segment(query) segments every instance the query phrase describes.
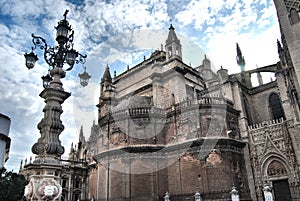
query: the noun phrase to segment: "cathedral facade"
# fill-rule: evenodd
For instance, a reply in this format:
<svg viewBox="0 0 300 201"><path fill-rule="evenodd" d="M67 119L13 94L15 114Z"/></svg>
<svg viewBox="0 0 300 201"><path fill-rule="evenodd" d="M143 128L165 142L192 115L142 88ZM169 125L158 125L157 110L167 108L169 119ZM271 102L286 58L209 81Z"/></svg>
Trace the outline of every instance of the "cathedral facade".
<svg viewBox="0 0 300 201"><path fill-rule="evenodd" d="M98 124L92 133L88 142L88 155L92 156L95 169L89 179L90 193L97 196L98 200L162 200L167 191L174 200L194 199L195 191L201 191L203 198L208 200L230 198L230 191L233 184L241 186L243 192L240 196L246 199L250 199L250 191L248 185L246 166L243 150L246 144L242 140L238 124L240 112L234 106L233 101L222 96L218 81L218 75L211 70L210 61L206 58L198 69L193 68L183 62L180 41L177 37L173 26L171 24L164 49L154 51L150 57L134 67L117 76L111 78L108 65L100 82L99 114Z"/></svg>
<svg viewBox="0 0 300 201"><path fill-rule="evenodd" d="M274 0L280 26L281 38L277 43L279 59L277 63L251 70L245 71L245 60L237 43L237 63L241 68L241 72L236 74L228 74L228 70L221 67L216 73L212 70L210 60L204 54L202 65L194 68L184 62L181 43L176 34L175 29L171 24L164 46L159 50L155 50L149 58L119 74L112 77L108 65L100 82L100 94L98 107L98 121L93 123L90 138L86 142L81 131L80 141L76 147L71 149L69 159L62 171L61 179L64 200L72 200L123 201L194 200L199 193L204 201L231 200L231 193L233 188L238 191L239 199L257 201L264 200L264 192L270 192L274 201L285 201L300 200L300 123L299 81L300 77L300 0ZM267 72L275 75L274 79L264 82L262 75ZM257 87L251 82L254 75L258 81Z"/></svg>

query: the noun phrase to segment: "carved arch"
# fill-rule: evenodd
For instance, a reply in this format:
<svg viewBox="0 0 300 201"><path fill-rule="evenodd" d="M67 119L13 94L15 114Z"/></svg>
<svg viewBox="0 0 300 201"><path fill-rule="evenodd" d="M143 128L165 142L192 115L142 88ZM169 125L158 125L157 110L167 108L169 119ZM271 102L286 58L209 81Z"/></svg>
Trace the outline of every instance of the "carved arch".
<svg viewBox="0 0 300 201"><path fill-rule="evenodd" d="M286 160L284 157L276 153L268 153L261 161L261 171L264 176L271 177L284 177L288 178L291 171L291 169ZM270 172L270 168L272 168L272 164L274 167L274 165L281 169L280 172L273 174L274 175L268 173L268 169ZM277 171L276 169L275 171Z"/></svg>

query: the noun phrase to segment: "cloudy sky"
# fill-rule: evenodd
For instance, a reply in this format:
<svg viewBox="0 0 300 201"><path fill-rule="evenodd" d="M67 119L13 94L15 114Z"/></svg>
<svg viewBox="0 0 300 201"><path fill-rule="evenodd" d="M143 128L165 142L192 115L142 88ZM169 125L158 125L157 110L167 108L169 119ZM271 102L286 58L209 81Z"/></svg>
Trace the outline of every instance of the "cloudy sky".
<svg viewBox="0 0 300 201"><path fill-rule="evenodd" d="M245 57L247 70L278 62L276 40L280 37L275 8L272 0L255 0L251 1L233 0L73 0L63 1L51 0L0 0L0 59L1 63L0 72L0 112L11 118L10 136L12 140L10 156L5 168L18 172L20 160L31 157L31 147L40 136L36 126L43 116L42 109L44 105L43 99L39 97L42 87L41 76L46 74L48 67L43 61L41 51L36 51L40 58L34 69L29 71L25 67L23 54L30 51L32 46L31 34L34 33L47 39L49 45L54 45L55 27L67 8L69 10L68 19L75 31L74 47L82 53L88 55L86 64L87 70L92 76L90 84L84 88L79 84L78 73L83 72L82 65L77 65L63 80L65 90L71 92L72 96L63 104L62 120L65 128L60 138L68 154L71 142L77 142L80 126L83 125L84 135L88 138L91 125L97 118L97 110L96 106L99 95L99 84L104 68L108 63L112 72L116 70L118 74L125 70L127 65L131 67L140 62L153 51L160 48L165 42L170 24L172 23L183 45L183 56L185 62L195 67L202 63L203 52L208 55L214 65L215 69L219 69L221 65L232 73L240 72L235 60L236 52L236 43L238 42Z"/></svg>

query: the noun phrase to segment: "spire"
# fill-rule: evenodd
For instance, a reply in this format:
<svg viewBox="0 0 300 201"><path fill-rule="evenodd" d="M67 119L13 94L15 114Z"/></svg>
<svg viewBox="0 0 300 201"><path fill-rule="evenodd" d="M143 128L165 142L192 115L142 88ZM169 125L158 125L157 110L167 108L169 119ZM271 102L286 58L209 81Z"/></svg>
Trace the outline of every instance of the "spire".
<svg viewBox="0 0 300 201"><path fill-rule="evenodd" d="M281 67L284 67L286 64L285 53L283 48L279 40L277 38L277 45L278 53L281 65Z"/></svg>
<svg viewBox="0 0 300 201"><path fill-rule="evenodd" d="M20 170L23 168L23 160L21 160L20 165L19 171Z"/></svg>
<svg viewBox="0 0 300 201"><path fill-rule="evenodd" d="M70 154L74 152L73 142L71 143Z"/></svg>
<svg viewBox="0 0 300 201"><path fill-rule="evenodd" d="M182 59L182 50L181 46L180 41L177 37L176 32L175 34L175 29L171 23L169 30L168 36L166 41L165 48L167 59L168 60L174 57L176 57L180 59Z"/></svg>
<svg viewBox="0 0 300 201"><path fill-rule="evenodd" d="M243 72L245 69L245 61L244 56L243 56L240 48L238 43L236 43L236 47L237 55L236 57L237 63L240 67L241 68L241 72Z"/></svg>
<svg viewBox="0 0 300 201"><path fill-rule="evenodd" d="M105 71L101 80L101 82L107 81L107 82L111 83L112 81L112 79L110 73L108 63L105 70Z"/></svg>
<svg viewBox="0 0 300 201"><path fill-rule="evenodd" d="M166 45L173 42L180 43L179 38L178 40L177 36L175 32L175 29L171 23L169 30L169 32L168 37L166 41Z"/></svg>
<svg viewBox="0 0 300 201"><path fill-rule="evenodd" d="M83 127L82 125L80 130L79 137L79 142L85 143L83 142L85 142L85 138L83 134Z"/></svg>

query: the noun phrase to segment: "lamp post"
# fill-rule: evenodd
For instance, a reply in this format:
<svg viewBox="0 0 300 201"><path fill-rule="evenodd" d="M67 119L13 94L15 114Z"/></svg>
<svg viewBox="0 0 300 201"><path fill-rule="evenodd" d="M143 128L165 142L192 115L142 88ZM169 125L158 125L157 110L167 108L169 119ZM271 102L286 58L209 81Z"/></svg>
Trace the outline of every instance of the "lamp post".
<svg viewBox="0 0 300 201"><path fill-rule="evenodd" d="M42 77L44 89L39 95L45 100L46 105L43 110L44 116L37 126L40 131L41 136L38 140L32 147L32 152L37 155L36 159L31 163L24 167L32 173L29 179L29 183L26 187L25 196L27 200L45 200L50 201L60 199L62 188L60 184L60 178L62 167L61 160L61 156L64 152L64 148L61 144L59 136L64 129L60 116L63 112L61 104L72 94L63 90L61 79L65 77L66 71L70 71L73 67L75 63L85 63L86 56L73 49L73 42L74 32L67 19L68 10L63 14L64 18L58 22L56 29L56 40L58 44L53 47L49 46L44 38L32 34L32 41L34 45L31 52L24 55L26 60L25 64L28 69L33 69L38 58L34 51L38 46L43 52L44 60L50 67L47 75ZM68 67L64 68L66 63ZM84 83L87 84L88 80Z"/></svg>

